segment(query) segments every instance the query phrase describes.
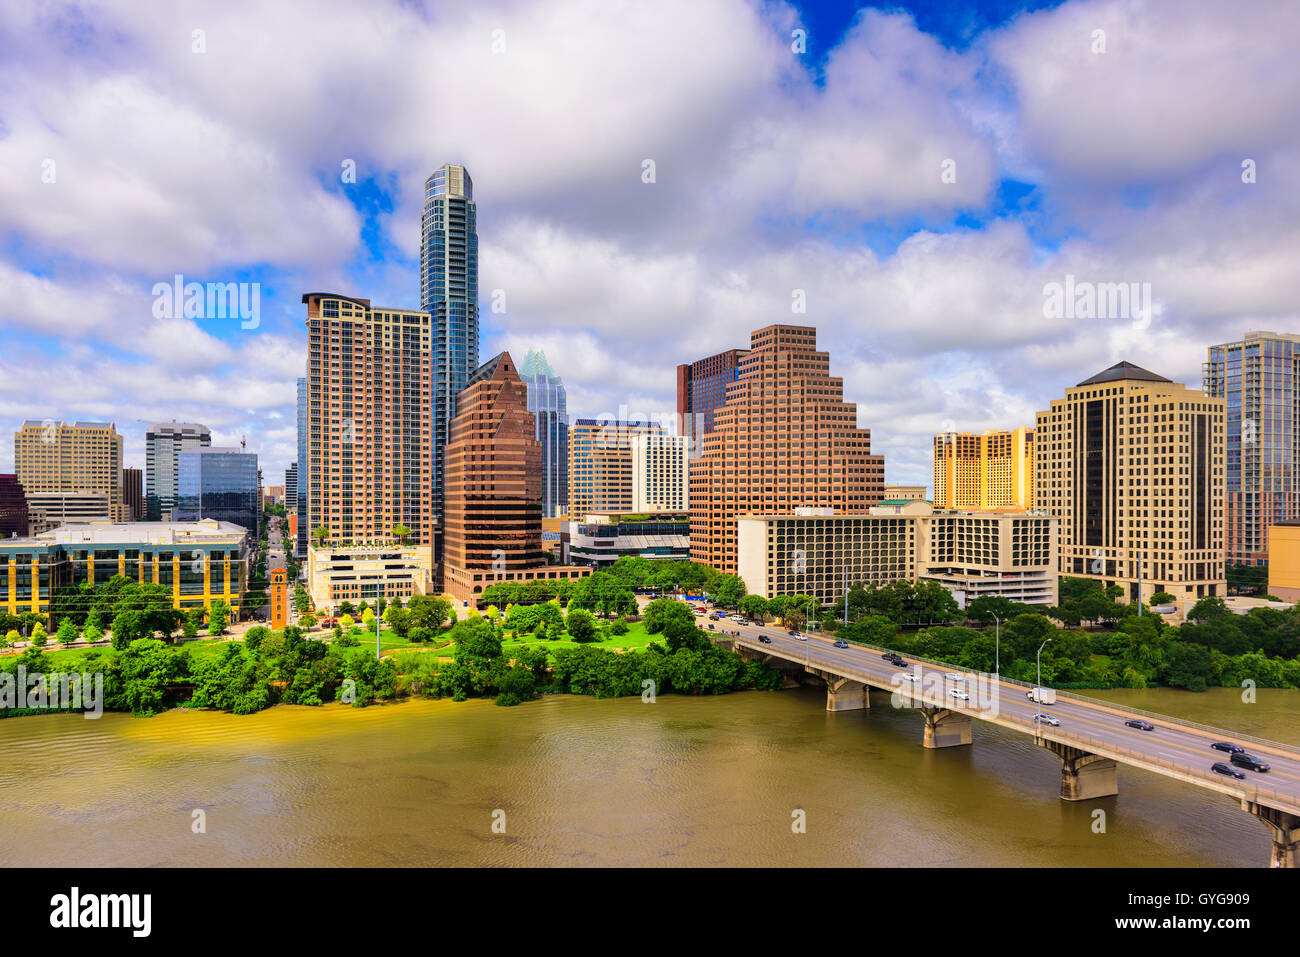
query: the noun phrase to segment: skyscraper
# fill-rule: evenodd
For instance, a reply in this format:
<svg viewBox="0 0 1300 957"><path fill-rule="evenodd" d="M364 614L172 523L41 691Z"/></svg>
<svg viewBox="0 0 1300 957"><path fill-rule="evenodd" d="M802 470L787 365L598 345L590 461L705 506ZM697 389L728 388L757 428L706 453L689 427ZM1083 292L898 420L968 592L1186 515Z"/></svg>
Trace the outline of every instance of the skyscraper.
<svg viewBox="0 0 1300 957"><path fill-rule="evenodd" d="M529 350L519 373L527 388L527 407L535 416L535 437L542 445L542 514L545 519L568 515L568 424L566 392L561 379L553 370L540 350Z"/></svg>
<svg viewBox="0 0 1300 957"><path fill-rule="evenodd" d="M177 494L178 470L178 457L180 453L211 446L211 432L205 425L173 422L150 425L146 432L146 447L145 504L147 520L159 521L174 507Z"/></svg>
<svg viewBox="0 0 1300 957"><path fill-rule="evenodd" d="M122 492L125 515L125 520L136 521L142 520L145 516L145 502L143 494L143 473L141 469L124 467L122 471Z"/></svg>
<svg viewBox="0 0 1300 957"><path fill-rule="evenodd" d="M1010 431L989 430L981 434L950 432L934 436L934 508L987 510L1000 509L1024 510L1033 507L1033 430L1021 427Z"/></svg>
<svg viewBox="0 0 1300 957"><path fill-rule="evenodd" d="M1225 399L1226 423L1226 561L1230 564L1265 565L1268 561L1268 527L1300 517L1300 414L1297 410L1300 385L1300 336L1267 332L1248 332L1242 340L1211 346L1203 370L1203 389L1208 395Z"/></svg>
<svg viewBox="0 0 1300 957"><path fill-rule="evenodd" d="M125 520L126 510L122 497L123 439L111 422L75 422L71 424L47 419L24 421L14 440L15 473L24 490L29 510L42 510L48 519L60 523L105 520L116 522Z"/></svg>
<svg viewBox="0 0 1300 957"><path fill-rule="evenodd" d="M658 422L596 419L577 419L570 431L569 494L570 515L574 520L583 521L588 514L619 514L634 512L633 442L639 436L664 434L663 428Z"/></svg>
<svg viewBox="0 0 1300 957"><path fill-rule="evenodd" d="M740 360L747 355L749 350L732 349L688 364L682 364L677 367L677 397L678 433L687 437L689 458L696 458L702 451L702 440L704 433L713 428L715 411L724 403L726 386L737 379Z"/></svg>
<svg viewBox="0 0 1300 957"><path fill-rule="evenodd" d="M632 437L631 444L632 485L632 511L636 513L685 513L689 506L689 476L688 439L685 435L643 434Z"/></svg>
<svg viewBox="0 0 1300 957"><path fill-rule="evenodd" d="M297 502L297 476L298 466L294 461L285 472L284 499L283 503L287 514L296 512Z"/></svg>
<svg viewBox="0 0 1300 957"><path fill-rule="evenodd" d="M242 527L255 537L259 533L261 498L257 455L237 448L209 447L179 453L178 459L178 480L176 502L172 510L172 520L176 522L192 522L207 519L230 523Z"/></svg>
<svg viewBox="0 0 1300 957"><path fill-rule="evenodd" d="M457 397L479 364L478 259L475 205L472 180L464 166L444 164L426 180L421 243L421 307L432 319L432 453L431 504L434 516L441 516L444 484L443 463Z"/></svg>
<svg viewBox="0 0 1300 957"><path fill-rule="evenodd" d="M22 538L29 535L29 515L25 493L15 474L0 474L0 539L17 537Z"/></svg>
<svg viewBox="0 0 1300 957"><path fill-rule="evenodd" d="M309 540L308 511L309 492L308 479L309 472L308 465L309 435L308 424L308 397L307 378L297 378L297 402L298 494L296 500L297 519L296 524L296 556L300 561L306 558Z"/></svg>
<svg viewBox="0 0 1300 957"><path fill-rule="evenodd" d="M330 544L392 542L394 528L401 524L412 530L411 542L430 544L432 533L430 506L430 377L430 315L419 311L370 306L371 301L328 293L304 293L307 314L308 347L306 455L307 469L307 522L299 521L299 534L314 535L317 528L324 527Z"/></svg>
<svg viewBox="0 0 1300 957"><path fill-rule="evenodd" d="M829 375L829 353L816 351L816 328L777 324L752 332L750 352L739 361L737 382L727 387L725 403L714 412L713 428L704 434L701 455L690 463L691 558L732 574L737 571L737 517L743 515L787 515L802 507L834 508L837 512L863 512L883 499L884 457L871 454L870 430L857 427L857 405L843 401L843 380Z"/></svg>
<svg viewBox="0 0 1300 957"><path fill-rule="evenodd" d="M1127 362L1121 362L1069 389L1035 418L1035 506L1059 518L1059 572L1064 575L1090 578L1122 587L1125 601L1147 600L1159 590L1175 595L1185 611L1198 597L1225 594L1224 545L1224 402Z"/></svg>

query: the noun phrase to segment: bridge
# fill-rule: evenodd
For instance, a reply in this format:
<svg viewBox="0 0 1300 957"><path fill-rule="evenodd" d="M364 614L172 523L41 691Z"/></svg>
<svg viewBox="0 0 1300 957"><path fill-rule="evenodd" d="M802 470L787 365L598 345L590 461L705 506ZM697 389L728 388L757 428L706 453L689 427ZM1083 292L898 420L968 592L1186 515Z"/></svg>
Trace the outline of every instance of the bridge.
<svg viewBox="0 0 1300 957"><path fill-rule="evenodd" d="M903 668L882 660L885 649L851 642L847 649L833 648L833 639L815 635L799 641L780 628L723 621L710 637L749 658L762 660L785 672L791 681L808 674L826 684L828 711L869 709L871 689L888 690L897 706L916 708L924 719L922 746L936 748L971 745L972 720L984 721L1032 736L1037 744L1061 759L1060 796L1067 801L1084 801L1118 794L1118 764L1125 764L1232 797L1269 828L1273 841L1271 867L1300 867L1300 749L1057 690L1055 704L1039 705L1026 698L1027 684L905 654ZM1247 772L1243 781L1211 771L1212 763L1229 761L1229 755L1210 747L1215 741L1237 743L1270 765L1269 773ZM1150 732L1127 727L1125 721L1139 717L1154 726ZM1038 713L1052 715L1059 727L1034 721ZM950 695L953 688L968 692L968 701Z"/></svg>

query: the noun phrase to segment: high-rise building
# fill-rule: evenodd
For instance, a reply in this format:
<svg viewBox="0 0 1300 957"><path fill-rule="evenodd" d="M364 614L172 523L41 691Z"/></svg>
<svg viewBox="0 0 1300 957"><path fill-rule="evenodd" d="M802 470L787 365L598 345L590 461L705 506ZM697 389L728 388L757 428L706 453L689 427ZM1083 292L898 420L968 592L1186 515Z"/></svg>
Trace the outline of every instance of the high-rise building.
<svg viewBox="0 0 1300 957"><path fill-rule="evenodd" d="M306 377L297 379L297 404L298 496L296 502L297 518L295 524L296 556L301 562L307 555L309 538L308 511L309 492L308 485L308 460L309 440L308 417L308 391Z"/></svg>
<svg viewBox="0 0 1300 957"><path fill-rule="evenodd" d="M421 266L421 308L432 317L432 510L435 517L442 514L444 481L443 464L457 397L479 364L478 259L475 204L471 177L463 166L444 164L426 180L420 252Z"/></svg>
<svg viewBox="0 0 1300 957"><path fill-rule="evenodd" d="M297 463L293 462L285 472L284 499L286 514L296 511L297 501Z"/></svg>
<svg viewBox="0 0 1300 957"><path fill-rule="evenodd" d="M1300 390L1300 336L1267 332L1247 332L1242 340L1211 346L1203 370L1202 386L1207 395L1224 398L1226 418L1226 561L1230 564L1267 565L1269 528L1300 517Z"/></svg>
<svg viewBox="0 0 1300 957"><path fill-rule="evenodd" d="M151 521L159 521L170 516L171 509L175 506L178 484L178 456L183 452L211 446L211 432L205 425L173 422L151 425L146 431L145 504L146 518Z"/></svg>
<svg viewBox="0 0 1300 957"><path fill-rule="evenodd" d="M0 539L29 536L29 513L25 493L15 474L0 474Z"/></svg>
<svg viewBox="0 0 1300 957"><path fill-rule="evenodd" d="M1124 599L1148 601L1153 592L1168 591L1183 605L1203 596L1225 594L1224 543L1224 399L1212 397L1127 362L1121 362L1069 389L1035 418L1035 506L1059 518L1059 572L1064 575L1090 578L1122 587Z"/></svg>
<svg viewBox="0 0 1300 957"><path fill-rule="evenodd" d="M445 591L464 601L476 601L486 587L498 582L582 577L587 570L548 564L542 546L541 444L534 438L534 418L527 406L527 390L509 354L502 352L476 370L459 396L446 453L446 491L444 520L443 580Z"/></svg>
<svg viewBox="0 0 1300 957"><path fill-rule="evenodd" d="M261 496L257 455L234 447L228 448L210 446L180 453L178 457L178 481L176 502L172 509L172 521L191 522L210 520L241 526L254 536L258 535L261 510Z"/></svg>
<svg viewBox="0 0 1300 957"><path fill-rule="evenodd" d="M688 456L695 459L702 451L702 440L704 433L713 428L714 414L724 403L726 386L737 380L740 361L748 354L748 350L732 349L718 354L677 366L677 399L678 433L688 438Z"/></svg>
<svg viewBox="0 0 1300 957"><path fill-rule="evenodd" d="M136 468L122 468L122 494L127 520L134 521L142 520L145 516L145 501L143 491L143 470Z"/></svg>
<svg viewBox="0 0 1300 957"><path fill-rule="evenodd" d="M14 439L15 474L25 493L29 509L40 509L52 521L60 523L100 520L122 521L126 514L122 493L123 439L111 422L75 422L71 425L48 419L25 421Z"/></svg>
<svg viewBox="0 0 1300 957"><path fill-rule="evenodd" d="M568 515L568 422L566 393L562 380L555 373L540 350L530 350L526 356L519 373L527 388L528 408L535 416L535 437L542 445L542 474L543 518L555 518Z"/></svg>
<svg viewBox="0 0 1300 957"><path fill-rule="evenodd" d="M569 430L569 502L570 516L579 521L589 514L617 514L633 512L634 492L632 445L636 436L664 434L662 426L654 422L605 419L577 419Z"/></svg>
<svg viewBox="0 0 1300 957"><path fill-rule="evenodd" d="M736 572L736 520L740 515L791 515L798 507L828 507L840 512L864 512L883 497L884 457L871 454L870 430L857 427L857 405L843 401L843 380L829 375L829 354L816 349L816 328L778 324L754 331L749 354L740 360L737 381L727 387L725 404L715 411L713 428L704 434L702 455L690 462L690 509L692 520L692 559L731 574Z"/></svg>
<svg viewBox="0 0 1300 957"><path fill-rule="evenodd" d="M632 513L685 513L689 505L689 476L688 437L684 435L642 434L631 437L632 488Z"/></svg>
<svg viewBox="0 0 1300 957"><path fill-rule="evenodd" d="M330 544L360 544L392 541L394 528L402 524L412 531L411 543L431 544L431 372L430 315L414 310L372 307L370 301L326 293L308 293L302 297L308 308L307 435L306 464L307 522L299 521L299 543L323 526Z"/></svg>
<svg viewBox="0 0 1300 957"><path fill-rule="evenodd" d="M981 434L950 432L934 435L934 504L936 508L988 510L1009 509L1022 511L1033 506L1033 430L1019 427L1010 431L989 430Z"/></svg>

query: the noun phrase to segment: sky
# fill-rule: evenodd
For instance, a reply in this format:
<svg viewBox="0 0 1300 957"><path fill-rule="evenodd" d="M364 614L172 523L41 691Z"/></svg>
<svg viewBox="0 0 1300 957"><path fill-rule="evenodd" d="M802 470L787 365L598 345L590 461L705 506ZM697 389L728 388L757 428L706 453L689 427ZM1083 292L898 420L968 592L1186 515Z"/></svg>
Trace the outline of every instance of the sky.
<svg viewBox="0 0 1300 957"><path fill-rule="evenodd" d="M668 416L675 407L675 365L748 343L750 331L779 321L813 325L893 484L929 484L933 433L1024 426L1068 387L1123 359L1197 387L1207 347L1257 329L1300 333L1300 4L1285 0L1092 0L861 5L708 0L298 3L8 2L0 6L0 471L12 468L13 432L25 418L113 420L126 437L126 465L143 466L145 425L173 419L208 424L218 445L246 440L273 486L296 454L295 383L305 364L304 291L333 291L396 307L419 308L418 247L423 180L444 162L465 164L474 179L480 254L481 358L540 347L567 386L570 415ZM180 275L185 282L243 283L258 294L256 319L185 315L158 293ZM1131 302L1093 311L1052 308L1052 289L1133 284Z"/></svg>

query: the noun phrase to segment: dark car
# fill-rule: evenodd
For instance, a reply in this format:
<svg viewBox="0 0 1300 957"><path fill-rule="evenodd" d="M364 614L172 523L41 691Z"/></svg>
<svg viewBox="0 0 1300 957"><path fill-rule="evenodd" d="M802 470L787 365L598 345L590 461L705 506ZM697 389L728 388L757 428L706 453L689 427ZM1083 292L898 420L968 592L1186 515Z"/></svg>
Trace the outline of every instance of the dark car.
<svg viewBox="0 0 1300 957"><path fill-rule="evenodd" d="M1243 751L1239 751L1230 755L1230 762L1237 767L1257 772L1266 772L1270 770L1270 766L1258 758Z"/></svg>
<svg viewBox="0 0 1300 957"><path fill-rule="evenodd" d="M902 658L898 655L892 652L888 652L882 655L882 659L896 666L901 666L905 664Z"/></svg>
<svg viewBox="0 0 1300 957"><path fill-rule="evenodd" d="M842 640L837 640L833 645L833 647L843 649L847 649L849 646L847 642Z"/></svg>
<svg viewBox="0 0 1300 957"><path fill-rule="evenodd" d="M759 635L757 640L761 643L767 644L771 644L772 642L771 638L765 635Z"/></svg>
<svg viewBox="0 0 1300 957"><path fill-rule="evenodd" d="M1150 723L1140 719L1130 719L1125 722L1125 726L1144 731L1149 731L1154 730L1154 726Z"/></svg>
<svg viewBox="0 0 1300 957"><path fill-rule="evenodd" d="M1214 749L1232 754L1244 752L1244 748L1235 744L1227 742L1215 742L1210 746Z"/></svg>
<svg viewBox="0 0 1300 957"><path fill-rule="evenodd" d="M1244 779L1247 775L1228 764L1220 762L1217 762L1212 765L1212 771L1238 779Z"/></svg>

